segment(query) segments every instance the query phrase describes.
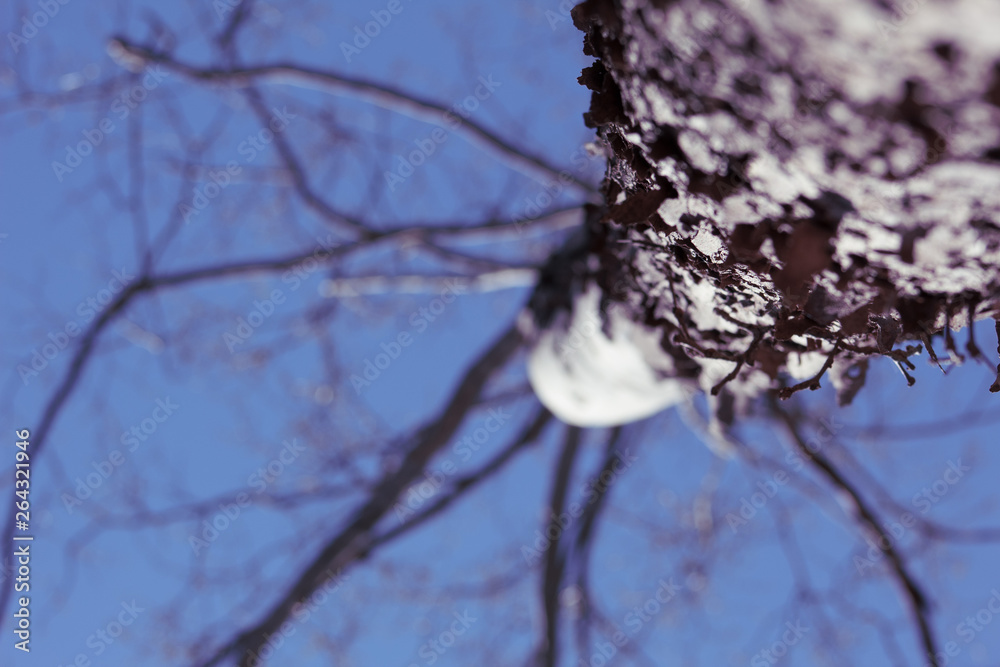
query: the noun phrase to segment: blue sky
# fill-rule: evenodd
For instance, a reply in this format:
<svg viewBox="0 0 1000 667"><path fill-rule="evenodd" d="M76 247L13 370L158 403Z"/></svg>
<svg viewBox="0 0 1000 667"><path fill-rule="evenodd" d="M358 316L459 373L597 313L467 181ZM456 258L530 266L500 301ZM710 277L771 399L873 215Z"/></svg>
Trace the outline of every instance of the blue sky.
<svg viewBox="0 0 1000 667"><path fill-rule="evenodd" d="M444 404L463 370L513 321L528 295L527 287L459 295L429 320L437 292L323 300L319 289L327 276L444 271L438 260L403 244L383 244L322 269L262 273L168 287L138 299L105 330L31 472L31 655L14 650L8 604L1 647L4 665L189 665L192 649L217 645L260 615L358 503L389 460L384 454ZM218 56L210 40L224 24L212 3L67 2L25 43L5 41L1 65L0 268L4 287L3 351L4 494L13 499L14 431L37 428L44 407L65 377L82 332L153 254L153 275L299 252L326 238L332 247L346 243L343 230L325 224L286 185L274 140L250 150L263 125L239 90L198 85L177 74L128 73L108 55L108 40L117 34L142 43L160 34L179 59L202 66ZM795 468L787 440L767 421L749 422L740 437L767 457L756 466L714 459L675 410L625 430L635 462L615 481L590 561L592 590L607 623L578 649L567 633L567 665L600 654L617 628L629 638L608 664L751 665L792 626L808 627L776 664L839 664L842 655L862 665L921 664L912 622L882 564L858 570L868 547L823 479ZM541 439L459 504L340 576L330 595L296 618L272 665L520 665L540 637L538 569L525 562L522 548L535 542L564 428L550 423ZM590 94L574 80L589 60L559 3L466 4L401 0L397 14L350 60L341 46L388 10L390 2L261 4L236 44L243 64L288 60L389 84L451 106L473 96L484 77L500 84L470 112L472 118L527 151L569 170L592 134L581 122ZM273 80L258 87L268 110L287 111L281 134L300 152L314 187L338 208L385 230L407 224L515 218L542 192L555 193L556 205L583 202L583 195L515 166L458 127L403 183L390 190L384 175L438 126L355 97ZM891 523L909 511L955 529L996 526L998 472L991 368L970 363L943 375L921 358L914 388L888 363L878 363L856 407L840 410L829 387L793 402L812 419L837 424L830 450ZM995 665L1000 639L994 624L960 625L987 607L999 584L996 543L932 542L907 529L898 540L931 597L939 642L956 642L952 665ZM487 422L493 402L475 411L427 470L468 472L484 464L518 433L535 408L529 395L503 403L509 416L475 452L460 445ZM524 264L540 261L560 235L454 242L452 249ZM582 498L600 462L607 432L587 431L571 488ZM413 340L359 392L350 381L404 332ZM176 202L192 202L231 163L231 180L185 225ZM725 519L762 487L777 489L745 523L731 528ZM5 36L45 3L14 3L0 13ZM52 166L98 130L102 138L70 173ZM524 389L523 358L517 357L490 394ZM655 599L664 579L680 592L644 616L634 610ZM597 183L603 166L595 159L573 173ZM877 616L895 630L884 644L867 619ZM981 322L976 338L989 350L993 326ZM233 346L241 321L261 323ZM203 522L217 520L227 527L214 536ZM180 510L204 502L201 516Z"/></svg>

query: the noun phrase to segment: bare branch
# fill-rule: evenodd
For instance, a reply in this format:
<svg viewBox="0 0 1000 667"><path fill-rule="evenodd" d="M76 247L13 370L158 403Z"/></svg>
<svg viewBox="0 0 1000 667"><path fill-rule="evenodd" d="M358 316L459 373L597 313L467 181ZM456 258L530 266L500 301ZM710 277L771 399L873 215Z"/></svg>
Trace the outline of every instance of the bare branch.
<svg viewBox="0 0 1000 667"><path fill-rule="evenodd" d="M228 68L198 67L178 60L168 54L137 44L122 36L111 39L111 50L118 49L128 56L149 63L157 63L190 78L206 81L225 82L235 86L250 86L265 82L318 84L328 92L341 95L347 94L359 96L374 104L409 115L422 121L444 126L445 114L452 113L447 105L389 85L297 64L284 62ZM567 181L589 195L597 192L595 186L574 175L569 169L561 169L542 158L521 149L474 120L464 119L462 126L472 135L507 157L514 165Z"/></svg>
<svg viewBox="0 0 1000 667"><path fill-rule="evenodd" d="M995 381L990 387L990 391L994 393L1000 392L1000 363L997 364L997 377ZM995 321L995 328L998 344L997 351L1000 356L1000 318Z"/></svg>
<svg viewBox="0 0 1000 667"><path fill-rule="evenodd" d="M395 276L376 275L356 277L326 279L320 287L321 296L335 298L374 294L399 293L427 293L437 291L447 286L450 281L463 280L463 288L477 292L490 292L534 285L537 279L537 269L514 268L482 273L469 278L463 278L459 276L436 276L415 274Z"/></svg>
<svg viewBox="0 0 1000 667"><path fill-rule="evenodd" d="M566 549L560 549L564 532L560 530L559 535L554 539L550 539L545 552L541 594L545 618L545 636L539 650L539 664L545 667L555 667L558 663L558 638L560 602L559 593L566 562ZM581 436L581 428L571 426L567 428L562 450L555 468L552 489L545 524L547 528L555 523L565 507L573 468L578 454Z"/></svg>
<svg viewBox="0 0 1000 667"><path fill-rule="evenodd" d="M210 658L200 664L204 667L216 665L228 656L237 655L241 667L248 667L268 638L288 618L294 605L307 598L331 576L327 573L341 570L370 548L373 528L391 508L396 499L421 472L435 453L449 441L474 405L493 374L506 363L521 344L521 337L515 326L505 332L467 371L448 403L437 418L416 433L413 445L398 468L386 474L373 490L364 504L356 510L343 529L336 533L302 573L259 622L224 645Z"/></svg>
<svg viewBox="0 0 1000 667"><path fill-rule="evenodd" d="M425 510L405 523L383 533L372 539L368 550L364 555L408 532L441 513L473 488L498 472L519 452L527 446L536 442L544 428L552 420L552 414L544 408L539 408L538 412L516 439L480 469L455 481L451 488Z"/></svg>
<svg viewBox="0 0 1000 667"><path fill-rule="evenodd" d="M853 501L857 514L855 518L862 527L878 536L877 545L886 554L895 577L903 589L918 627L918 633L931 667L939 667L935 637L930 622L930 609L926 596L909 570L902 555L895 547L892 537L885 532L876 514L852 483L848 481L826 456L807 447L794 416L785 410L772 398L771 409L782 421L793 443L805 459L809 461L836 487L847 494Z"/></svg>

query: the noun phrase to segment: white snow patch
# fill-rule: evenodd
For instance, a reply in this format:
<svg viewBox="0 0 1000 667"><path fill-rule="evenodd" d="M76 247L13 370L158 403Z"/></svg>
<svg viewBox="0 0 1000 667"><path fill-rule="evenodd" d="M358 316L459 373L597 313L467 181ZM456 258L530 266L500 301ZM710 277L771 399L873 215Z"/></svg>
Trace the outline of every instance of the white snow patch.
<svg viewBox="0 0 1000 667"><path fill-rule="evenodd" d="M719 261L724 261L728 254L724 247L722 239L715 235L709 227L703 225L692 240L693 245L703 254L711 258L715 257L717 253L721 253Z"/></svg>
<svg viewBox="0 0 1000 667"><path fill-rule="evenodd" d="M608 313L611 339L602 332L599 310L600 290L592 284L576 301L573 314L541 333L529 352L527 366L529 380L539 400L563 422L580 427L599 427L619 425L646 418L683 400L685 396L681 382L665 375L673 369L672 362L659 346L659 333L633 322L612 305Z"/></svg>
<svg viewBox="0 0 1000 667"><path fill-rule="evenodd" d="M797 380L804 380L815 376L825 363L829 355L828 352L813 351L811 352L793 352L788 355L786 368L790 375Z"/></svg>

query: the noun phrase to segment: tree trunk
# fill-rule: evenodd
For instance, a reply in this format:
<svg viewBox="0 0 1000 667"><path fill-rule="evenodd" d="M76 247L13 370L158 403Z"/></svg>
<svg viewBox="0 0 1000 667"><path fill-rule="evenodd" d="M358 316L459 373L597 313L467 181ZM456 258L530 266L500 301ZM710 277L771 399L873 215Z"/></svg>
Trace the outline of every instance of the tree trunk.
<svg viewBox="0 0 1000 667"><path fill-rule="evenodd" d="M607 146L609 162L604 188L607 205L602 220L606 235L618 241L602 245L600 270L592 278L638 322L657 331L675 366L719 399L716 407L724 417L764 391L818 388L821 376L829 372L841 402L849 402L862 385L870 357L889 356L912 385L913 356L926 347L933 362L956 363L963 358L950 333L972 320L1000 316L1000 117L1000 5L969 0L935 4L913 0L904 6L865 0L838 2L728 0L589 0L574 8L574 22L586 33L584 52L598 59L579 79L594 92L586 120ZM965 353L983 360L970 331ZM933 338L944 337L935 355Z"/></svg>

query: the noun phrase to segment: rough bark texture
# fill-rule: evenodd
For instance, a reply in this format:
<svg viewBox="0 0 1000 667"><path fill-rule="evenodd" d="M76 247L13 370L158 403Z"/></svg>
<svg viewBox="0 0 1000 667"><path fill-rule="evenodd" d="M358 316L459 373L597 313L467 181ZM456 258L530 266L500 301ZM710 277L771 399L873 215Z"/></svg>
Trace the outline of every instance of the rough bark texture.
<svg viewBox="0 0 1000 667"><path fill-rule="evenodd" d="M905 6L866 0L835 2L740 0L588 0L574 9L574 22L586 33L584 51L598 60L579 79L594 92L586 120L607 146L609 165L604 186L608 205L603 220L612 239L601 256L604 265L626 265L630 290L603 288L628 303L636 319L663 331L663 348L707 390L742 401L765 391L814 388L828 371L844 403L861 388L869 357L891 356L912 385L912 356L929 345L930 359L956 363L962 356L950 333L970 320L996 316L1000 307L1000 39L1000 4L962 0L935 4L913 0ZM964 350L975 359L983 357L970 336ZM934 355L933 337L945 339Z"/></svg>

